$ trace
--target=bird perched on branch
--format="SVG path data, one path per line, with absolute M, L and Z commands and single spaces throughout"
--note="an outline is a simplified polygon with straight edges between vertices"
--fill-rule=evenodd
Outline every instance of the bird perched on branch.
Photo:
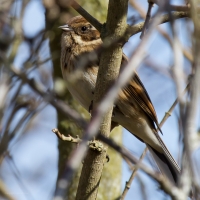
M 129 82 L 119 93 L 118 98 L 116 101 L 116 105 L 113 110 L 114 113 L 112 119 L 113 122 L 121 125 L 125 128 L 141 141 L 145 143 L 150 151 L 160 170 L 163 175 L 170 179 L 171 183 L 177 183 L 178 177 L 180 172 L 180 168 L 160 137 L 157 130 L 159 126 L 155 110 L 148 94 L 143 84 L 137 74 L 136 72 Z M 79 62 L 82 56 L 97 49 L 102 43 L 99 32 L 87 21 L 82 16 L 78 16 L 71 19 L 64 25 L 60 27 L 63 30 L 61 42 L 61 67 L 63 76 L 65 80 L 68 80 L 70 76 L 76 70 L 81 68 L 81 62 Z M 82 69 L 75 81 L 70 81 L 68 89 L 74 98 L 79 101 L 82 106 L 88 110 L 93 99 L 99 64 L 99 57 L 96 61 L 90 62 Z M 123 54 L 121 65 L 128 62 L 127 58 Z

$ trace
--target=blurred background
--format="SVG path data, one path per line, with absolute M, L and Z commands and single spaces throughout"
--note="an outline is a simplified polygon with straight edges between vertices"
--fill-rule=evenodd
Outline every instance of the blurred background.
M 59 76 L 60 72 L 59 57 L 59 52 L 53 52 L 52 49 L 59 51 L 61 32 L 57 27 L 61 25 L 72 16 L 78 15 L 75 11 L 69 10 L 69 14 L 63 14 L 62 19 L 55 22 L 54 16 L 49 14 L 48 5 L 52 2 L 36 0 L 22 1 L 23 0 L 13 1 L 0 0 L 0 13 L 1 17 L 0 28 L 2 31 L 0 35 L 0 56 L 1 68 L 0 91 L 0 112 L 1 116 L 0 121 L 1 142 L 0 147 L 1 153 L 0 180 L 5 193 L 0 199 L 33 200 L 47 200 L 51 199 L 54 192 L 58 173 L 58 161 L 62 160 L 58 152 L 58 147 L 63 148 L 56 137 L 51 130 L 56 127 L 59 120 L 56 110 L 46 102 L 21 80 L 10 73 L 11 68 L 25 72 L 29 78 L 33 78 L 43 84 L 46 91 L 50 90 L 54 88 L 58 93 L 58 97 L 63 97 L 63 91 L 66 87 Z M 150 42 L 146 47 L 147 55 L 143 63 L 138 70 L 139 75 L 147 90 L 150 96 L 160 121 L 176 99 L 177 95 L 176 87 L 173 77 L 172 69 L 174 65 L 174 54 L 168 39 L 162 34 L 162 30 L 168 38 L 172 39 L 171 23 L 166 23 L 159 26 L 160 30 L 155 30 Z M 145 199 L 155 200 L 156 199 L 170 199 L 167 195 L 159 189 L 158 185 L 150 178 L 142 172 L 138 172 L 125 199 L 129 200 L 134 199 L 140 200 Z M 180 130 L 179 111 L 179 106 L 176 107 L 171 116 L 167 121 L 162 128 L 163 134 L 162 138 L 172 154 L 179 163 L 182 149 L 182 131 Z M 190 19 L 176 19 L 175 24 L 179 39 L 182 47 L 185 52 L 182 65 L 184 73 L 182 88 L 186 86 L 188 76 L 191 72 L 192 52 L 191 35 L 193 31 L 193 26 Z M 128 24 L 132 25 L 142 21 L 146 13 L 148 6 L 147 1 L 143 0 L 130 0 L 128 14 Z M 125 130 L 123 130 L 123 135 L 119 134 L 119 140 L 122 140 L 123 145 L 139 158 L 146 146 Z M 80 1 L 81 5 L 93 15 L 92 11 L 96 13 L 96 18 L 103 22 L 105 21 L 107 1 Z M 121 193 L 131 174 L 130 166 L 124 161 L 118 159 L 116 165 L 120 166 L 123 161 L 122 169 L 119 169 L 120 183 L 118 185 Z M 124 47 L 124 53 L 129 57 L 136 48 L 140 41 L 140 32 L 130 38 L 128 42 Z M 86 116 L 85 111 L 79 106 L 69 97 L 69 104 L 75 107 L 81 112 L 83 111 L 82 116 Z M 148 153 L 144 160 L 145 163 L 154 168 L 153 161 Z M 199 149 L 194 154 L 194 158 L 197 163 L 197 173 L 199 170 L 198 158 L 199 156 Z M 68 135 L 75 129 L 75 125 L 67 124 Z M 172 4 L 185 4 L 185 2 L 180 0 L 173 0 Z M 159 8 L 155 5 L 153 8 L 153 14 Z M 98 6 L 105 6 L 101 9 L 97 9 Z M 6 8 L 5 2 L 10 3 Z M 62 11 L 58 11 L 60 17 Z M 98 199 L 110 199 L 104 197 Z M 82 132 L 79 130 L 75 132 Z

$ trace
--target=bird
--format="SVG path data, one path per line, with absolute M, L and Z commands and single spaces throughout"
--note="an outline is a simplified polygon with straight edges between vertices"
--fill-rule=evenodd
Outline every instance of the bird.
M 112 123 L 121 125 L 147 146 L 153 157 L 161 173 L 171 181 L 171 183 L 177 185 L 181 170 L 179 166 L 164 143 L 159 134 L 159 130 L 160 130 L 156 112 L 149 96 L 144 86 L 137 73 L 135 72 L 133 76 L 126 86 L 121 89 L 119 93 L 113 109 Z M 61 69 L 64 80 L 68 80 L 73 73 L 81 68 L 81 63 L 79 62 L 83 55 L 95 51 L 102 43 L 99 31 L 93 26 L 82 16 L 77 16 L 68 20 L 65 25 L 59 26 L 62 30 L 61 41 L 61 58 L 60 56 Z M 89 62 L 81 71 L 81 72 L 75 81 L 68 81 L 68 89 L 72 96 L 87 110 L 88 110 L 91 104 L 95 90 L 95 86 L 99 67 L 100 56 L 95 60 L 97 61 Z M 121 70 L 128 61 L 127 57 L 123 53 L 121 64 Z

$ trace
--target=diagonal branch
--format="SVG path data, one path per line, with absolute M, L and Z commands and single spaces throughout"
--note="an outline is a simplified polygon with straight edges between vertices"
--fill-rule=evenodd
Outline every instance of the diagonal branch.
M 136 34 L 142 31 L 144 24 L 144 22 L 141 22 L 133 26 L 129 26 L 128 31 L 128 35 L 131 36 Z M 173 12 L 171 13 L 171 17 L 174 19 L 178 19 L 188 17 L 190 17 L 190 13 L 189 12 L 181 11 L 179 12 Z M 167 23 L 165 22 L 170 22 L 170 18 L 169 14 L 163 14 L 165 15 L 161 16 L 159 23 L 160 24 Z M 153 17 L 150 21 L 150 24 L 153 20 Z
M 102 27 L 102 24 L 95 18 L 91 15 L 84 9 L 82 9 L 84 8 L 80 6 L 76 1 L 72 1 L 71 6 L 81 15 L 89 22 L 100 32 Z

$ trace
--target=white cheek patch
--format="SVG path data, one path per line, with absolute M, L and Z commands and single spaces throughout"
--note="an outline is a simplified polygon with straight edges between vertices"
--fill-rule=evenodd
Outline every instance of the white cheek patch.
M 79 44 L 83 45 L 85 43 L 82 39 L 81 36 L 80 36 L 76 34 L 73 35 L 74 41 L 76 41 L 77 44 Z
M 80 36 L 76 34 L 73 35 L 74 41 L 76 41 L 76 43 L 82 46 L 86 46 L 90 45 L 97 44 L 97 40 L 99 42 L 101 42 L 101 39 L 94 40 L 90 41 L 86 41 L 82 40 L 81 36 Z

